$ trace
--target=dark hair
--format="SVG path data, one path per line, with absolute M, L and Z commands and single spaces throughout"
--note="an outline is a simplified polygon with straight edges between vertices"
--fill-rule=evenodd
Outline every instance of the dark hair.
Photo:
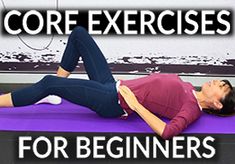
M 235 94 L 233 88 L 231 84 L 228 80 L 221 80 L 226 84 L 224 85 L 228 85 L 230 89 L 230 92 L 222 99 L 219 101 L 221 102 L 223 106 L 221 110 L 208 109 L 204 109 L 205 112 L 211 114 L 213 114 L 219 116 L 228 116 L 235 115 Z

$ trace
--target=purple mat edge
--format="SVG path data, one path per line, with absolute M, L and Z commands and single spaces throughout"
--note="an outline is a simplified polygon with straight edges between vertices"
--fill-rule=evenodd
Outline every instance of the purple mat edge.
M 148 133 L 153 134 L 154 132 L 147 126 L 145 122 L 133 114 L 133 115 L 129 116 L 134 122 L 127 121 L 130 123 L 137 123 L 144 130 L 134 129 L 130 129 L 133 127 L 127 128 L 123 128 L 116 124 L 116 129 L 113 127 L 111 131 L 110 128 L 97 129 L 95 130 L 93 129 L 79 130 L 79 128 L 69 128 L 69 126 L 60 128 L 54 128 L 54 127 L 46 129 L 47 126 L 43 126 L 35 129 L 31 127 L 23 126 L 15 128 L 13 124 L 10 128 L 4 128 L 1 123 L 0 127 L 0 131 L 6 131 L 11 132 L 9 131 L 20 132 L 52 132 L 85 133 Z M 181 133 L 186 134 L 191 133 L 196 134 L 235 134 L 235 117 L 231 117 L 226 120 L 227 124 L 234 127 L 231 129 L 227 127 L 222 129 L 218 129 L 218 126 L 214 125 L 210 128 L 205 125 L 208 121 L 215 122 L 220 122 L 218 121 L 226 118 L 220 118 L 213 116 L 208 115 L 203 113 L 203 116 L 197 121 L 191 125 Z M 43 111 L 49 113 L 53 113 L 55 108 L 62 108 L 66 106 L 72 107 L 74 111 L 66 110 L 59 112 L 72 112 L 69 114 L 78 113 L 89 114 L 88 119 L 95 120 L 102 124 L 107 120 L 111 122 L 122 125 L 127 124 L 122 122 L 126 120 L 110 119 L 106 119 L 101 118 L 94 113 L 84 107 L 73 104 L 63 100 L 63 104 L 58 106 L 46 105 L 45 104 L 36 106 L 30 106 L 17 108 L 27 112 L 27 114 L 31 112 L 37 114 Z M 12 109 L 6 108 L 0 111 L 0 115 L 6 113 L 11 113 L 11 110 L 13 110 L 13 114 L 17 109 Z M 55 119 L 48 121 L 55 122 L 61 122 Z M 37 125 L 37 122 L 30 122 L 30 124 Z M 38 121 L 46 121 L 42 117 L 42 119 Z M 224 123 L 226 126 L 225 120 L 219 123 Z M 64 120 L 67 122 L 71 122 L 71 120 Z M 82 109 L 77 112 L 77 108 Z M 75 120 L 75 122 L 79 122 L 79 120 Z M 50 108 L 49 109 L 44 108 Z M 14 118 L 13 121 L 14 123 Z

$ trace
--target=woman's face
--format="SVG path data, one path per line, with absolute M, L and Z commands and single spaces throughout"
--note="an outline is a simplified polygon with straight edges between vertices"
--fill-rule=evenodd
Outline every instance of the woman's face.
M 212 102 L 219 101 L 220 103 L 220 100 L 224 99 L 227 94 L 229 93 L 230 89 L 229 85 L 228 85 L 224 82 L 220 80 L 212 80 L 208 82 L 207 82 L 202 85 L 202 90 L 201 90 L 203 94 L 207 99 L 207 100 Z

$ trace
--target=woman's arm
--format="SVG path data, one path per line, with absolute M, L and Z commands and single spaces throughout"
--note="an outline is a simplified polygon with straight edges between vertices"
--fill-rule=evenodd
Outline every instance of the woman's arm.
M 133 92 L 127 87 L 125 86 L 119 86 L 119 91 L 130 108 L 138 113 L 140 116 L 153 130 L 155 132 L 160 136 L 162 136 L 164 130 L 166 125 L 166 123 L 164 122 L 155 115 L 152 113 L 139 103 Z

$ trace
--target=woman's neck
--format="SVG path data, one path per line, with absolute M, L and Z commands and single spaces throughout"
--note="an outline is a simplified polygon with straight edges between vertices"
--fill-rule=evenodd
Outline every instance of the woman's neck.
M 199 104 L 202 108 L 203 109 L 209 108 L 208 102 L 207 102 L 205 97 L 201 91 L 196 91 L 195 94 L 196 94 L 196 98 Z

